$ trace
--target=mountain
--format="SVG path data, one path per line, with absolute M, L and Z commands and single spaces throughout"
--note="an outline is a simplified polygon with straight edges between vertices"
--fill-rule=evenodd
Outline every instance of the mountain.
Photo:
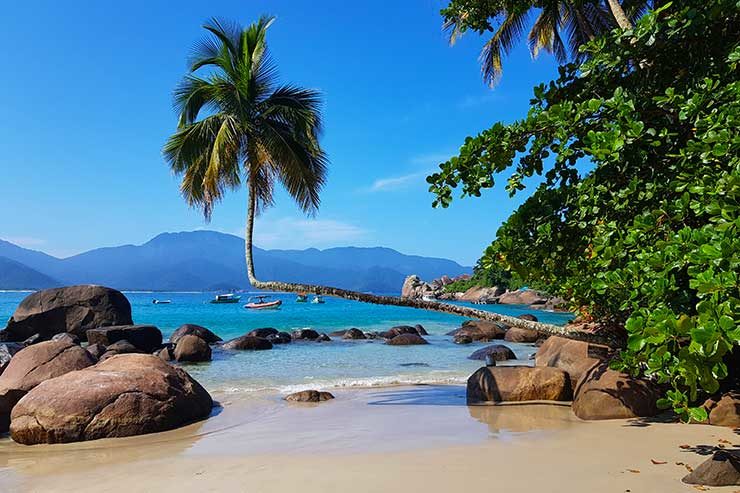
M 105 285 L 120 289 L 143 290 L 228 290 L 248 288 L 244 258 L 244 240 L 236 236 L 212 231 L 196 231 L 176 233 L 163 233 L 141 245 L 127 245 L 94 249 L 71 257 L 60 259 L 41 252 L 25 249 L 0 239 L 0 256 L 16 263 L 13 272 L 17 271 L 19 266 L 46 278 L 46 285 L 93 283 Z M 254 254 L 257 276 L 264 279 L 321 284 L 365 292 L 398 293 L 406 275 L 417 274 L 428 280 L 445 274 L 452 276 L 469 273 L 470 269 L 450 260 L 407 255 L 388 248 L 339 247 L 322 250 L 313 248 L 305 250 L 266 250 L 255 248 Z M 16 281 L 8 275 L 11 271 L 10 265 L 0 264 L 0 289 L 11 289 Z
M 5 257 L 0 257 L 0 287 L 7 289 L 41 289 L 60 285 L 60 282 L 25 265 Z

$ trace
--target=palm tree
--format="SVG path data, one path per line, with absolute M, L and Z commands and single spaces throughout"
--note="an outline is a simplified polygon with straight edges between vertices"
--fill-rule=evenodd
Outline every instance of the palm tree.
M 377 296 L 330 287 L 258 280 L 255 274 L 252 245 L 255 216 L 272 204 L 275 183 L 282 185 L 302 210 L 309 214 L 316 213 L 320 203 L 319 194 L 325 181 L 327 159 L 319 143 L 321 127 L 320 94 L 316 91 L 295 86 L 277 84 L 275 66 L 267 53 L 266 32 L 274 18 L 263 17 L 247 28 L 214 19 L 203 26 L 211 34 L 196 45 L 189 72 L 175 91 L 174 105 L 179 115 L 178 129 L 166 142 L 163 152 L 172 170 L 182 177 L 180 189 L 188 204 L 202 209 L 207 221 L 210 217 L 214 206 L 228 190 L 237 189 L 245 182 L 248 193 L 245 238 L 245 257 L 249 282 L 254 288 L 286 292 L 307 292 L 379 304 L 415 307 L 501 322 L 514 326 L 570 337 L 609 343 L 602 335 L 586 333 L 570 328 L 538 323 L 456 305 L 386 296 Z M 210 72 L 198 76 L 204 69 Z
M 493 35 L 485 44 L 480 54 L 481 70 L 485 82 L 493 87 L 498 81 L 503 71 L 502 60 L 524 36 L 528 28 L 527 40 L 532 56 L 537 57 L 542 50 L 553 54 L 559 63 L 581 59 L 580 46 L 600 35 L 618 26 L 623 29 L 632 28 L 632 21 L 644 13 L 649 2 L 642 0 L 626 0 L 622 6 L 618 0 L 607 0 L 606 5 L 599 0 L 512 0 L 488 3 L 483 0 L 453 0 L 449 7 L 443 10 L 444 20 L 443 28 L 450 33 L 450 44 L 454 43 L 466 30 L 493 31 Z

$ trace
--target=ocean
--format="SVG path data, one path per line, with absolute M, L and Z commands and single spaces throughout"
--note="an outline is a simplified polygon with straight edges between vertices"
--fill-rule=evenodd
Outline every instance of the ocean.
M 423 325 L 430 335 L 426 337 L 430 344 L 421 346 L 387 346 L 380 340 L 344 341 L 336 337 L 330 342 L 298 342 L 275 346 L 273 350 L 233 352 L 215 349 L 212 362 L 182 365 L 186 370 L 210 391 L 218 393 L 287 392 L 311 388 L 365 387 L 401 384 L 460 384 L 483 363 L 467 359 L 470 353 L 488 344 L 455 345 L 446 333 L 460 326 L 466 318 L 411 308 L 375 305 L 327 297 L 324 304 L 296 303 L 294 294 L 273 294 L 284 303 L 279 310 L 252 311 L 242 308 L 248 294 L 237 304 L 211 304 L 212 293 L 169 293 L 125 292 L 131 304 L 135 323 L 157 325 L 166 339 L 180 324 L 193 323 L 207 327 L 225 340 L 239 336 L 259 327 L 273 327 L 284 332 L 308 327 L 325 333 L 356 327 L 366 331 L 382 331 L 397 325 Z M 514 316 L 532 312 L 544 323 L 565 324 L 571 314 L 540 311 L 517 305 L 474 305 L 479 308 Z M 0 292 L 0 321 L 7 320 L 28 292 Z M 517 356 L 519 365 L 536 350 L 531 344 L 521 344 L 498 341 L 510 347 Z M 154 298 L 171 300 L 172 304 L 152 304 Z

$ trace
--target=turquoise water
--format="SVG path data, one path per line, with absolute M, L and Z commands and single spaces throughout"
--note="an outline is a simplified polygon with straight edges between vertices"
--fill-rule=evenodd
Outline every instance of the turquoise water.
M 135 323 L 156 324 L 167 338 L 180 324 L 193 323 L 207 327 L 225 340 L 239 336 L 259 327 L 271 327 L 287 331 L 303 328 L 312 328 L 322 333 L 356 327 L 366 331 L 386 330 L 395 325 L 423 325 L 429 333 L 429 345 L 400 347 L 384 345 L 382 340 L 366 341 L 345 341 L 335 338 L 331 343 L 299 342 L 276 346 L 272 351 L 242 352 L 214 351 L 213 362 L 187 365 L 186 369 L 209 390 L 220 392 L 243 392 L 273 390 L 285 392 L 300 389 L 423 383 L 462 383 L 482 362 L 467 360 L 467 355 L 487 344 L 456 345 L 444 334 L 458 327 L 465 319 L 457 316 L 403 307 L 380 306 L 327 297 L 325 304 L 295 303 L 295 296 L 286 294 L 274 295 L 284 302 L 280 310 L 258 311 L 245 310 L 240 304 L 209 304 L 213 295 L 208 293 L 137 293 L 125 293 L 131 303 Z M 474 306 L 514 316 L 532 312 L 543 322 L 563 324 L 570 318 L 569 314 L 535 311 L 516 305 Z M 29 293 L 13 292 L 0 292 L 0 320 L 8 320 L 17 305 Z M 527 360 L 534 349 L 532 345 L 507 343 L 520 360 Z M 152 298 L 172 300 L 171 304 L 152 305 Z

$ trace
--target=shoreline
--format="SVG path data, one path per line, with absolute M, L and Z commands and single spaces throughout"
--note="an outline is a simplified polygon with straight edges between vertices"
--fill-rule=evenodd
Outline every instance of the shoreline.
M 737 445 L 740 439 L 731 429 L 640 420 L 585 422 L 578 420 L 567 405 L 521 403 L 492 406 L 466 406 L 464 386 L 417 385 L 362 389 L 332 389 L 337 399 L 319 404 L 287 404 L 279 393 L 213 395 L 220 405 L 209 419 L 164 433 L 59 445 L 21 446 L 5 438 L 0 441 L 0 489 L 16 491 L 286 491 L 297 489 L 308 493 L 329 491 L 450 492 L 464 485 L 466 490 L 535 491 L 642 491 L 657 492 L 696 491 L 679 480 L 687 472 L 684 464 L 694 467 L 706 458 L 701 451 L 723 439 Z M 651 464 L 651 458 L 667 464 Z M 731 487 L 711 491 L 735 491 Z M 689 443 L 689 450 L 678 447 Z

